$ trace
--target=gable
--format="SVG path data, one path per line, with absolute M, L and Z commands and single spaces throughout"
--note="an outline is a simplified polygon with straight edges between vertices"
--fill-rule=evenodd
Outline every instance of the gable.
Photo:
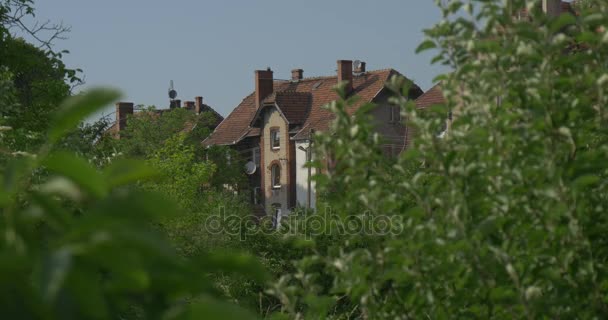
M 334 90 L 337 83 L 337 76 L 306 78 L 296 81 L 274 81 L 274 100 L 289 121 L 301 123 L 302 127 L 293 139 L 306 139 L 310 130 L 324 131 L 328 128 L 330 123 L 334 118 L 333 113 L 323 107 L 338 98 Z M 236 144 L 245 137 L 259 135 L 259 129 L 250 126 L 257 113 L 254 92 L 243 100 L 234 110 L 216 129 L 208 138 L 203 141 L 203 145 L 229 145 Z M 352 114 L 362 105 L 373 101 L 376 96 L 384 89 L 385 84 L 392 75 L 400 75 L 397 71 L 390 69 L 372 71 L 353 75 L 353 90 L 351 94 L 360 97 L 347 111 Z M 303 111 L 305 103 L 291 100 L 298 99 L 304 99 L 302 94 L 308 94 L 308 112 Z M 283 109 L 281 103 L 290 107 Z M 414 90 L 422 91 L 415 85 Z M 273 99 L 272 94 L 265 99 Z

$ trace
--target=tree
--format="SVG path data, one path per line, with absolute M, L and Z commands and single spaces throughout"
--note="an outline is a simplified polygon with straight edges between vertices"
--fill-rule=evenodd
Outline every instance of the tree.
M 113 319 L 118 318 L 141 319 L 218 319 L 226 317 L 251 318 L 251 314 L 222 300 L 222 295 L 214 287 L 210 275 L 216 272 L 231 273 L 264 282 L 265 274 L 258 264 L 249 256 L 241 254 L 200 252 L 187 258 L 179 255 L 154 226 L 169 215 L 175 215 L 182 211 L 162 194 L 147 192 L 134 188 L 133 184 L 149 179 L 156 172 L 138 161 L 118 160 L 100 171 L 82 158 L 68 152 L 57 152 L 55 145 L 77 126 L 82 119 L 115 100 L 118 96 L 115 92 L 93 89 L 88 94 L 74 97 L 64 103 L 52 120 L 47 140 L 37 153 L 28 155 L 16 155 L 3 167 L 0 197 L 0 233 L 7 235 L 0 239 L 0 280 L 4 287 L 0 295 L 0 307 L 4 316 L 11 318 L 39 318 L 50 319 L 83 318 Z M 41 170 L 49 173 L 48 179 L 38 180 L 32 178 Z
M 364 225 L 371 220 L 371 233 L 361 228 L 337 237 L 323 251 L 315 244 L 324 237 L 313 237 L 314 249 L 296 263 L 297 271 L 285 276 L 270 289 L 283 302 L 283 311 L 293 317 L 358 318 L 368 319 L 469 318 L 511 319 L 516 318 L 601 318 L 608 314 L 608 232 L 608 221 L 604 213 L 608 204 L 608 128 L 607 105 L 608 76 L 606 30 L 598 27 L 608 25 L 608 5 L 598 1 L 593 12 L 583 11 L 577 19 L 569 14 L 553 19 L 534 11 L 530 20 L 516 20 L 501 1 L 438 1 L 445 18 L 426 32 L 428 38 L 419 49 L 434 49 L 438 53 L 433 61 L 452 67 L 452 72 L 439 76 L 447 103 L 428 110 L 417 110 L 400 92 L 407 92 L 397 78 L 392 81 L 396 104 L 400 105 L 409 123 L 418 132 L 414 145 L 394 163 L 375 164 L 378 142 L 366 127 L 365 115 L 345 116 L 346 100 L 329 106 L 338 115 L 333 131 L 316 139 L 320 155 L 335 157 L 336 167 L 331 179 L 319 178 L 318 187 L 338 222 L 356 218 Z M 436 136 L 449 110 L 456 117 L 446 138 Z M 383 221 L 383 229 L 373 229 L 374 221 Z M 524 1 L 514 1 L 515 6 L 525 7 Z M 379 232 L 388 227 L 392 232 Z
M 77 76 L 81 70 L 68 69 L 61 60 L 66 51 L 60 52 L 54 52 L 50 47 L 52 41 L 68 30 L 60 26 L 51 26 L 48 22 L 30 28 L 22 21 L 25 16 L 33 15 L 33 9 L 31 1 L 25 0 L 6 0 L 0 3 L 0 67 L 8 72 L 13 82 L 14 95 L 19 103 L 0 104 L 0 112 L 5 122 L 14 129 L 10 134 L 10 141 L 18 150 L 29 151 L 36 149 L 44 140 L 43 134 L 48 130 L 48 125 L 51 115 L 60 102 L 70 95 L 73 86 L 80 84 L 82 80 Z M 43 42 L 40 48 L 10 33 L 15 28 L 30 34 L 38 41 Z M 40 33 L 48 31 L 56 32 L 50 39 L 42 40 Z
M 0 3 L 0 44 L 6 39 L 11 37 L 11 31 L 15 29 L 31 37 L 39 44 L 39 48 L 43 48 L 51 53 L 54 40 L 59 39 L 65 39 L 65 34 L 69 32 L 70 28 L 61 23 L 57 24 L 50 21 L 41 22 L 35 21 L 33 25 L 27 23 L 23 18 L 35 16 L 35 10 L 32 0 L 2 0 Z

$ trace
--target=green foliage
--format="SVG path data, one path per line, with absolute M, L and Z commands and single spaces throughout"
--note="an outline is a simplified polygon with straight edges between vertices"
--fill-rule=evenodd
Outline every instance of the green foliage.
M 147 188 L 161 192 L 172 198 L 177 200 L 182 204 L 184 208 L 194 209 L 195 203 L 200 198 L 203 187 L 210 179 L 216 168 L 213 163 L 205 162 L 201 162 L 197 160 L 194 146 L 185 144 L 186 135 L 182 133 L 169 138 L 163 145 L 147 162 L 156 170 L 161 174 L 161 178 L 158 182 L 146 185 Z
M 120 134 L 121 139 L 118 142 L 117 148 L 124 154 L 128 156 L 146 158 L 151 157 L 164 143 L 168 139 L 181 132 L 186 132 L 196 123 L 197 115 L 183 108 L 167 110 L 156 110 L 153 106 L 142 110 L 134 115 L 129 117 L 126 128 Z
M 50 130 L 52 138 L 33 156 L 13 156 L 3 171 L 0 198 L 0 280 L 2 287 L 0 294 L 0 308 L 6 318 L 39 318 L 50 319 L 83 318 L 109 319 L 120 318 L 139 318 L 218 319 L 230 315 L 248 319 L 252 314 L 221 301 L 222 295 L 214 286 L 214 281 L 208 276 L 219 271 L 261 281 L 265 280 L 265 273 L 249 255 L 224 253 L 218 254 L 200 252 L 187 258 L 179 255 L 168 242 L 164 240 L 156 225 L 171 215 L 178 215 L 181 211 L 177 205 L 160 194 L 129 187 L 134 183 L 151 176 L 155 171 L 133 161 L 117 160 L 101 172 L 86 160 L 69 153 L 52 152 L 55 143 L 78 124 L 75 114 L 84 117 L 104 106 L 108 98 L 116 96 L 114 92 L 93 90 L 88 94 L 75 98 L 65 104 Z M 39 183 L 31 178 L 40 170 L 48 171 L 49 177 Z
M 45 141 L 45 135 L 49 128 L 50 121 L 52 116 L 61 102 L 70 95 L 70 84 L 80 83 L 80 79 L 76 77 L 77 70 L 68 70 L 61 60 L 61 53 L 46 52 L 26 42 L 22 39 L 15 39 L 10 36 L 0 42 L 0 66 L 2 70 L 4 81 L 10 79 L 12 86 L 5 92 L 11 92 L 12 99 L 3 99 L 0 105 L 0 114 L 4 123 L 14 129 L 4 139 L 6 143 L 21 151 L 34 151 Z
M 205 157 L 215 164 L 217 167 L 216 173 L 212 178 L 210 182 L 211 186 L 217 189 L 225 189 L 227 188 L 236 192 L 240 191 L 246 193 L 249 191 L 249 183 L 243 169 L 245 165 L 245 161 L 240 153 L 232 148 L 225 146 L 210 146 L 205 151 Z
M 328 162 L 329 178 L 318 177 L 318 190 L 325 195 L 325 203 L 341 217 L 366 213 L 376 217 L 388 216 L 397 233 L 356 233 L 335 237 L 331 246 L 304 256 L 296 263 L 297 271 L 283 276 L 270 291 L 281 300 L 283 312 L 295 318 L 432 319 L 457 318 L 490 319 L 537 318 L 604 318 L 608 313 L 608 221 L 605 214 L 608 203 L 608 119 L 606 111 L 608 83 L 608 35 L 600 26 L 608 25 L 608 6 L 599 0 L 593 12 L 585 11 L 577 18 L 565 16 L 553 20 L 534 10 L 530 20 L 513 20 L 512 11 L 498 1 L 438 2 L 446 18 L 426 32 L 428 39 L 419 49 L 433 49 L 437 54 L 433 61 L 450 66 L 454 71 L 438 77 L 448 103 L 428 110 L 418 110 L 408 100 L 400 80 L 394 78 L 389 85 L 395 92 L 393 102 L 401 106 L 411 128 L 417 129 L 415 144 L 394 162 L 380 160 L 378 143 L 363 113 L 349 118 L 343 111 L 350 101 L 339 101 L 329 107 L 338 115 L 332 131 L 317 138 L 318 151 Z M 456 117 L 446 138 L 436 136 L 450 110 Z M 512 1 L 515 8 L 525 8 L 525 1 Z

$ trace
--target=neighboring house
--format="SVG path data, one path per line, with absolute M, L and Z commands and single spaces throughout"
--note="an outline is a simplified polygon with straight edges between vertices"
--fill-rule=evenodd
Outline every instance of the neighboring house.
M 570 13 L 576 15 L 575 9 L 575 5 L 576 1 L 568 2 L 563 1 L 559 0 L 543 0 L 538 3 L 538 5 L 542 10 L 545 13 L 549 16 L 556 17 L 564 13 Z M 529 18 L 528 10 L 524 8 L 518 11 L 516 18 L 521 19 L 525 19 Z
M 129 116 L 140 116 L 145 114 L 153 116 L 162 116 L 163 113 L 170 112 L 174 109 L 181 108 L 181 100 L 171 100 L 169 109 L 145 110 L 146 111 L 135 112 L 134 107 L 134 103 L 130 102 L 120 102 L 116 103 L 115 120 L 106 131 L 114 136 L 114 137 L 119 138 L 119 133 L 127 127 L 127 121 Z M 211 112 L 216 119 L 215 123 L 210 129 L 214 129 L 224 118 L 211 107 L 203 103 L 203 97 L 199 96 L 195 97 L 195 101 L 185 101 L 183 108 L 193 111 L 196 115 L 206 112 Z M 183 131 L 191 131 L 194 127 L 195 123 L 186 123 Z
M 338 83 L 345 82 L 347 95 L 359 97 L 355 104 L 347 110 L 351 114 L 364 104 L 372 102 L 378 106 L 370 112 L 375 122 L 375 129 L 384 137 L 386 153 L 396 155 L 405 148 L 407 130 L 400 116 L 399 108 L 388 103 L 389 91 L 384 85 L 391 76 L 402 74 L 392 69 L 367 71 L 364 63 L 359 63 L 353 71 L 353 61 L 339 60 L 337 64 L 337 74 L 333 76 L 308 78 L 304 78 L 302 69 L 294 69 L 290 80 L 275 80 L 271 69 L 255 71 L 255 91 L 243 100 L 203 143 L 204 146 L 219 145 L 231 146 L 255 164 L 255 169 L 250 171 L 250 182 L 253 188 L 252 201 L 260 212 L 288 212 L 297 205 L 314 208 L 316 195 L 308 170 L 305 166 L 311 156 L 309 149 L 313 131 L 327 131 L 335 115 L 322 107 L 339 98 L 333 89 Z M 424 92 L 415 84 L 409 91 L 410 99 L 415 99 Z

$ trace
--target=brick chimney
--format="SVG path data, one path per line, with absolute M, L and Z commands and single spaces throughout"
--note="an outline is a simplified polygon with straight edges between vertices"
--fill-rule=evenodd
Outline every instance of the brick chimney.
M 255 91 L 256 107 L 259 108 L 263 99 L 272 94 L 273 90 L 273 71 L 269 68 L 266 70 L 255 70 Z
M 303 69 L 294 69 L 291 71 L 292 81 L 298 81 L 303 79 Z
M 195 102 L 193 101 L 184 101 L 184 108 L 186 108 L 188 110 L 194 110 L 195 106 Z
M 361 61 L 358 67 L 356 68 L 354 72 L 357 73 L 365 73 L 366 71 L 366 63 L 362 61 Z
M 353 91 L 353 85 L 352 81 L 353 77 L 352 61 L 350 60 L 338 60 L 337 63 L 338 67 L 337 72 L 337 77 L 338 83 L 343 82 L 341 81 L 346 81 L 348 82 L 345 87 L 345 91 L 347 95 Z
M 181 100 L 177 99 L 173 100 L 172 100 L 170 104 L 170 109 L 176 108 L 180 108 L 181 106 Z
M 558 17 L 561 13 L 561 5 L 562 1 L 560 0 L 542 0 L 542 9 L 544 13 L 551 17 Z
M 196 114 L 200 114 L 202 112 L 203 108 L 203 98 L 202 96 L 199 96 L 195 97 L 195 109 L 194 109 Z
M 123 131 L 127 124 L 127 118 L 128 116 L 133 114 L 134 110 L 134 104 L 129 102 L 120 102 L 116 103 L 116 122 L 118 129 L 118 131 Z

